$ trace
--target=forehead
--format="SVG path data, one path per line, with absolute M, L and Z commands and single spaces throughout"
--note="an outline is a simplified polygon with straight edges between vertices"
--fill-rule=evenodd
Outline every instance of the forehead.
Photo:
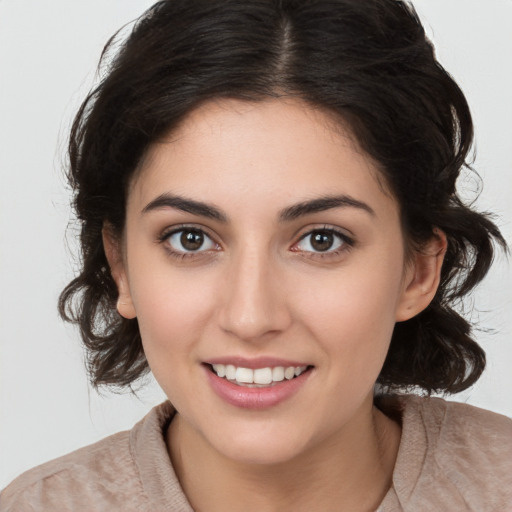
M 318 196 L 342 194 L 363 196 L 381 206 L 396 209 L 396 203 L 383 186 L 383 178 L 376 162 L 361 150 L 349 129 L 326 112 L 298 100 L 286 99 L 275 99 L 259 102 L 247 102 L 229 99 L 206 103 L 189 114 L 176 129 L 150 147 L 132 184 L 129 203 L 135 201 L 140 205 L 162 193 L 181 194 L 203 200 L 225 202 L 242 207 L 253 201 L 267 200 L 269 207 L 273 204 L 309 200 Z

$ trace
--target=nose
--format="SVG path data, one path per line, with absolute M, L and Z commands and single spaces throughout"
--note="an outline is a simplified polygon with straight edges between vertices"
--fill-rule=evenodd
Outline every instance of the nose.
M 272 261 L 272 257 L 267 254 L 258 253 L 254 250 L 247 249 L 238 257 L 234 257 L 226 270 L 226 279 L 223 288 L 219 322 L 222 329 L 242 340 L 249 341 L 256 341 L 266 339 L 270 336 L 286 330 L 292 320 L 288 307 L 285 293 L 276 263 Z

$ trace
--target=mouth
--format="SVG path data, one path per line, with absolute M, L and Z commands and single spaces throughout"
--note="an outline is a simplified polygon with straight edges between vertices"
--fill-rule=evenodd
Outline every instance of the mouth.
M 311 380 L 315 366 L 302 364 L 298 361 L 294 361 L 271 357 L 262 357 L 251 359 L 236 357 L 211 360 L 203 363 L 204 370 L 211 389 L 226 403 L 241 409 L 264 410 L 278 405 L 290 399 Z
M 212 373 L 225 380 L 240 387 L 253 388 L 266 388 L 274 386 L 284 381 L 290 381 L 311 370 L 313 367 L 309 365 L 297 366 L 270 366 L 259 368 L 249 368 L 227 364 L 207 364 L 206 365 Z

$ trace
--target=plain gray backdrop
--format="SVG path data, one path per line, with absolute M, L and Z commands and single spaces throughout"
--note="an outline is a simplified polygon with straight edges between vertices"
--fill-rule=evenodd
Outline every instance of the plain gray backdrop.
M 73 114 L 94 81 L 97 61 L 104 43 L 113 32 L 154 3 L 148 0 L 0 0 L 0 449 L 0 488 L 25 469 L 131 426 L 165 396 L 153 382 L 138 396 L 99 395 L 88 386 L 78 334 L 59 320 L 55 307 L 59 292 L 73 275 L 74 230 L 65 235 L 69 217 L 69 195 L 63 174 L 67 136 Z M 439 58 L 467 94 L 475 118 L 477 155 L 475 166 L 486 184 L 476 204 L 480 210 L 492 210 L 498 215 L 497 222 L 510 244 L 512 240 L 512 81 L 512 0 L 418 0 L 413 1 L 436 45 Z M 499 256 L 491 273 L 474 297 L 472 318 L 495 333 L 482 332 L 477 335 L 488 354 L 488 370 L 474 388 L 453 398 L 512 416 L 512 340 L 512 271 L 506 259 Z M 475 181 L 469 180 L 464 186 L 474 191 Z

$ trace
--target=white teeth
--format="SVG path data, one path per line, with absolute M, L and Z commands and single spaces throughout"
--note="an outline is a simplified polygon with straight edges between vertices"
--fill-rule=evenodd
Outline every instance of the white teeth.
M 266 368 L 256 369 L 253 371 L 254 377 L 254 383 L 259 384 L 269 384 L 273 381 L 272 374 L 272 369 L 268 367 Z
M 212 367 L 214 371 L 218 376 L 234 382 L 241 385 L 258 386 L 270 385 L 274 383 L 283 381 L 284 379 L 289 380 L 302 374 L 307 368 L 307 366 L 293 367 L 286 367 L 278 366 L 273 368 L 269 367 L 255 369 L 251 369 L 243 367 L 236 367 L 233 365 L 213 364 Z
M 236 374 L 236 367 L 233 365 L 227 365 L 225 369 L 225 377 L 229 380 L 235 380 Z
M 245 383 L 249 383 L 249 384 L 254 382 L 254 373 L 252 369 L 245 368 L 241 367 L 236 368 L 235 379 L 238 382 Z
M 284 376 L 287 380 L 291 380 L 295 375 L 295 368 L 293 367 L 287 367 L 284 372 Z
M 284 379 L 284 368 L 282 367 L 274 367 L 272 370 L 272 380 L 278 382 L 283 381 Z
M 214 370 L 220 378 L 221 377 L 225 377 L 226 373 L 226 369 L 225 365 L 219 364 L 216 364 L 212 365 Z

